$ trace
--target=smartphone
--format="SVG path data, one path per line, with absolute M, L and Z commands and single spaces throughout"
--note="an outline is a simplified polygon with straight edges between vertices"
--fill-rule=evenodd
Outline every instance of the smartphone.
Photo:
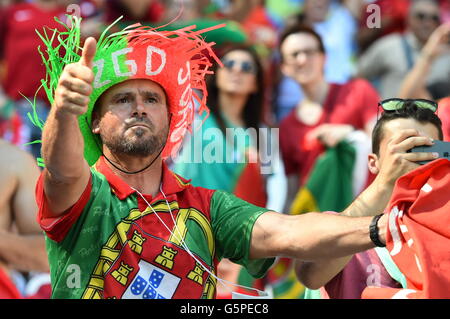
M 409 152 L 435 152 L 439 154 L 438 158 L 445 158 L 449 160 L 450 160 L 450 142 L 446 142 L 438 140 L 434 140 L 434 145 L 429 146 L 427 145 L 419 146 L 415 147 L 408 151 Z M 424 161 L 416 162 L 421 165 L 426 164 L 432 160 L 428 161 Z

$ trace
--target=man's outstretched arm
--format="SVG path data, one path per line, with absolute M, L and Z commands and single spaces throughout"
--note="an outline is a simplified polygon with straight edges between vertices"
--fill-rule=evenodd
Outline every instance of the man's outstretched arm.
M 415 146 L 424 145 L 430 145 L 431 141 L 428 137 L 418 136 L 418 132 L 412 128 L 407 130 L 403 130 L 392 136 L 388 142 L 384 156 L 383 164 L 375 180 L 341 215 L 354 217 L 369 216 L 374 216 L 378 214 L 383 213 L 391 197 L 396 180 L 403 175 L 419 166 L 416 162 L 426 158 L 427 160 L 434 159 L 434 155 L 430 153 L 407 153 L 406 151 Z M 306 287 L 313 289 L 317 289 L 325 285 L 339 273 L 340 273 L 354 255 L 350 255 L 345 257 L 336 259 L 328 257 L 317 261 L 310 261 L 296 260 L 295 270 L 298 278 Z
M 254 259 L 279 256 L 309 261 L 318 260 L 325 258 L 337 258 L 346 256 L 375 247 L 369 236 L 369 227 L 372 217 L 366 217 L 356 218 L 318 213 L 310 213 L 293 216 L 272 212 L 268 212 L 258 218 L 253 228 L 251 244 L 250 257 Z M 387 221 L 384 215 L 379 221 L 380 239 L 384 242 Z
M 95 55 L 96 45 L 95 39 L 89 37 L 85 43 L 81 59 L 79 62 L 67 65 L 64 69 L 55 92 L 55 99 L 43 131 L 42 146 L 42 154 L 46 167 L 44 171 L 44 189 L 50 210 L 55 217 L 61 215 L 76 203 L 85 189 L 90 177 L 90 169 L 84 158 L 84 141 L 78 125 L 78 116 L 86 112 L 92 90 L 92 84 L 94 76 L 92 70 L 92 62 Z
M 377 176 L 378 182 L 373 184 L 354 201 L 344 212 L 344 216 L 319 213 L 311 213 L 295 216 L 290 216 L 271 212 L 264 214 L 258 218 L 253 229 L 251 247 L 251 258 L 258 258 L 277 256 L 284 256 L 298 259 L 304 261 L 319 261 L 327 260 L 325 264 L 335 258 L 345 257 L 374 247 L 369 236 L 369 226 L 374 215 L 382 214 L 391 195 L 395 180 L 400 176 L 419 166 L 414 162 L 435 159 L 435 155 L 431 153 L 406 153 L 406 150 L 418 145 L 431 145 L 432 141 L 428 137 L 420 136 L 415 129 L 400 132 L 391 138 L 387 150 L 389 154 L 384 161 L 384 166 Z M 379 220 L 380 240 L 385 241 L 386 221 L 386 215 Z M 341 259 L 337 265 L 343 264 Z

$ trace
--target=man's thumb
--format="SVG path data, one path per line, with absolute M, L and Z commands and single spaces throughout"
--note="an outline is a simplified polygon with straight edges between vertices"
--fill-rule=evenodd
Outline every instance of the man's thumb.
M 93 64 L 93 62 L 96 52 L 96 42 L 95 38 L 91 37 L 90 37 L 85 40 L 85 41 L 80 61 L 81 64 L 90 68 L 92 68 Z

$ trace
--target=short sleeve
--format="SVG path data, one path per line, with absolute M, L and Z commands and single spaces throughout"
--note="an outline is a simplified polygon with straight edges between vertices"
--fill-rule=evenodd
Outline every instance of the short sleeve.
M 269 210 L 256 206 L 246 202 L 229 193 L 222 191 L 215 191 L 211 200 L 211 217 L 213 230 L 216 240 L 217 254 L 219 258 L 227 258 L 236 263 L 244 266 L 251 275 L 257 278 L 262 277 L 274 262 L 275 258 L 265 259 L 257 259 L 249 260 L 251 238 L 253 227 L 258 217 Z
M 364 130 L 366 125 L 376 117 L 378 105 L 380 99 L 379 95 L 373 86 L 367 81 L 363 79 L 355 79 L 345 85 L 345 86 L 339 94 L 340 95 L 335 109 L 333 113 L 332 120 L 333 123 L 343 123 L 352 125 L 355 129 Z
M 49 238 L 57 242 L 61 242 L 65 237 L 71 228 L 77 221 L 91 198 L 92 193 L 93 177 L 94 175 L 92 174 L 81 196 L 75 204 L 59 217 L 52 217 L 52 214 L 48 206 L 48 202 L 43 185 L 43 180 L 44 172 L 42 172 L 37 182 L 35 196 L 36 194 L 36 200 L 38 207 L 38 211 L 37 220 L 41 227 Z

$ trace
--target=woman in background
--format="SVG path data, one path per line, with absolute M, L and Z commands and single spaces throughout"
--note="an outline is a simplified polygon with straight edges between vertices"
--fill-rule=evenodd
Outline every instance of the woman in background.
M 257 55 L 251 48 L 243 46 L 236 46 L 226 49 L 221 59 L 224 67 L 217 67 L 216 73 L 207 79 L 208 99 L 207 104 L 210 110 L 210 115 L 205 119 L 198 119 L 194 124 L 192 135 L 187 139 L 182 151 L 173 168 L 175 172 L 191 180 L 193 185 L 207 188 L 227 191 L 253 204 L 264 207 L 266 200 L 265 189 L 257 161 L 258 138 L 264 100 L 264 81 L 263 70 Z M 250 185 L 252 190 L 245 189 Z
M 214 74 L 207 79 L 208 97 L 207 104 L 210 110 L 209 116 L 205 119 L 198 119 L 194 124 L 192 135 L 187 139 L 181 152 L 174 165 L 173 171 L 190 180 L 193 185 L 207 188 L 227 191 L 257 206 L 265 207 L 267 197 L 265 189 L 265 182 L 258 163 L 258 144 L 260 123 L 262 117 L 264 98 L 264 71 L 257 55 L 251 48 L 244 46 L 235 46 L 224 50 L 221 59 L 223 67 L 217 66 Z M 217 276 L 232 283 L 238 282 L 238 276 L 241 276 L 240 282 L 252 285 L 252 279 L 241 281 L 242 277 L 249 278 L 244 271 L 239 274 L 241 267 L 225 259 L 219 263 Z M 217 298 L 231 298 L 231 290 L 240 291 L 234 288 L 228 289 L 218 283 L 217 288 Z

